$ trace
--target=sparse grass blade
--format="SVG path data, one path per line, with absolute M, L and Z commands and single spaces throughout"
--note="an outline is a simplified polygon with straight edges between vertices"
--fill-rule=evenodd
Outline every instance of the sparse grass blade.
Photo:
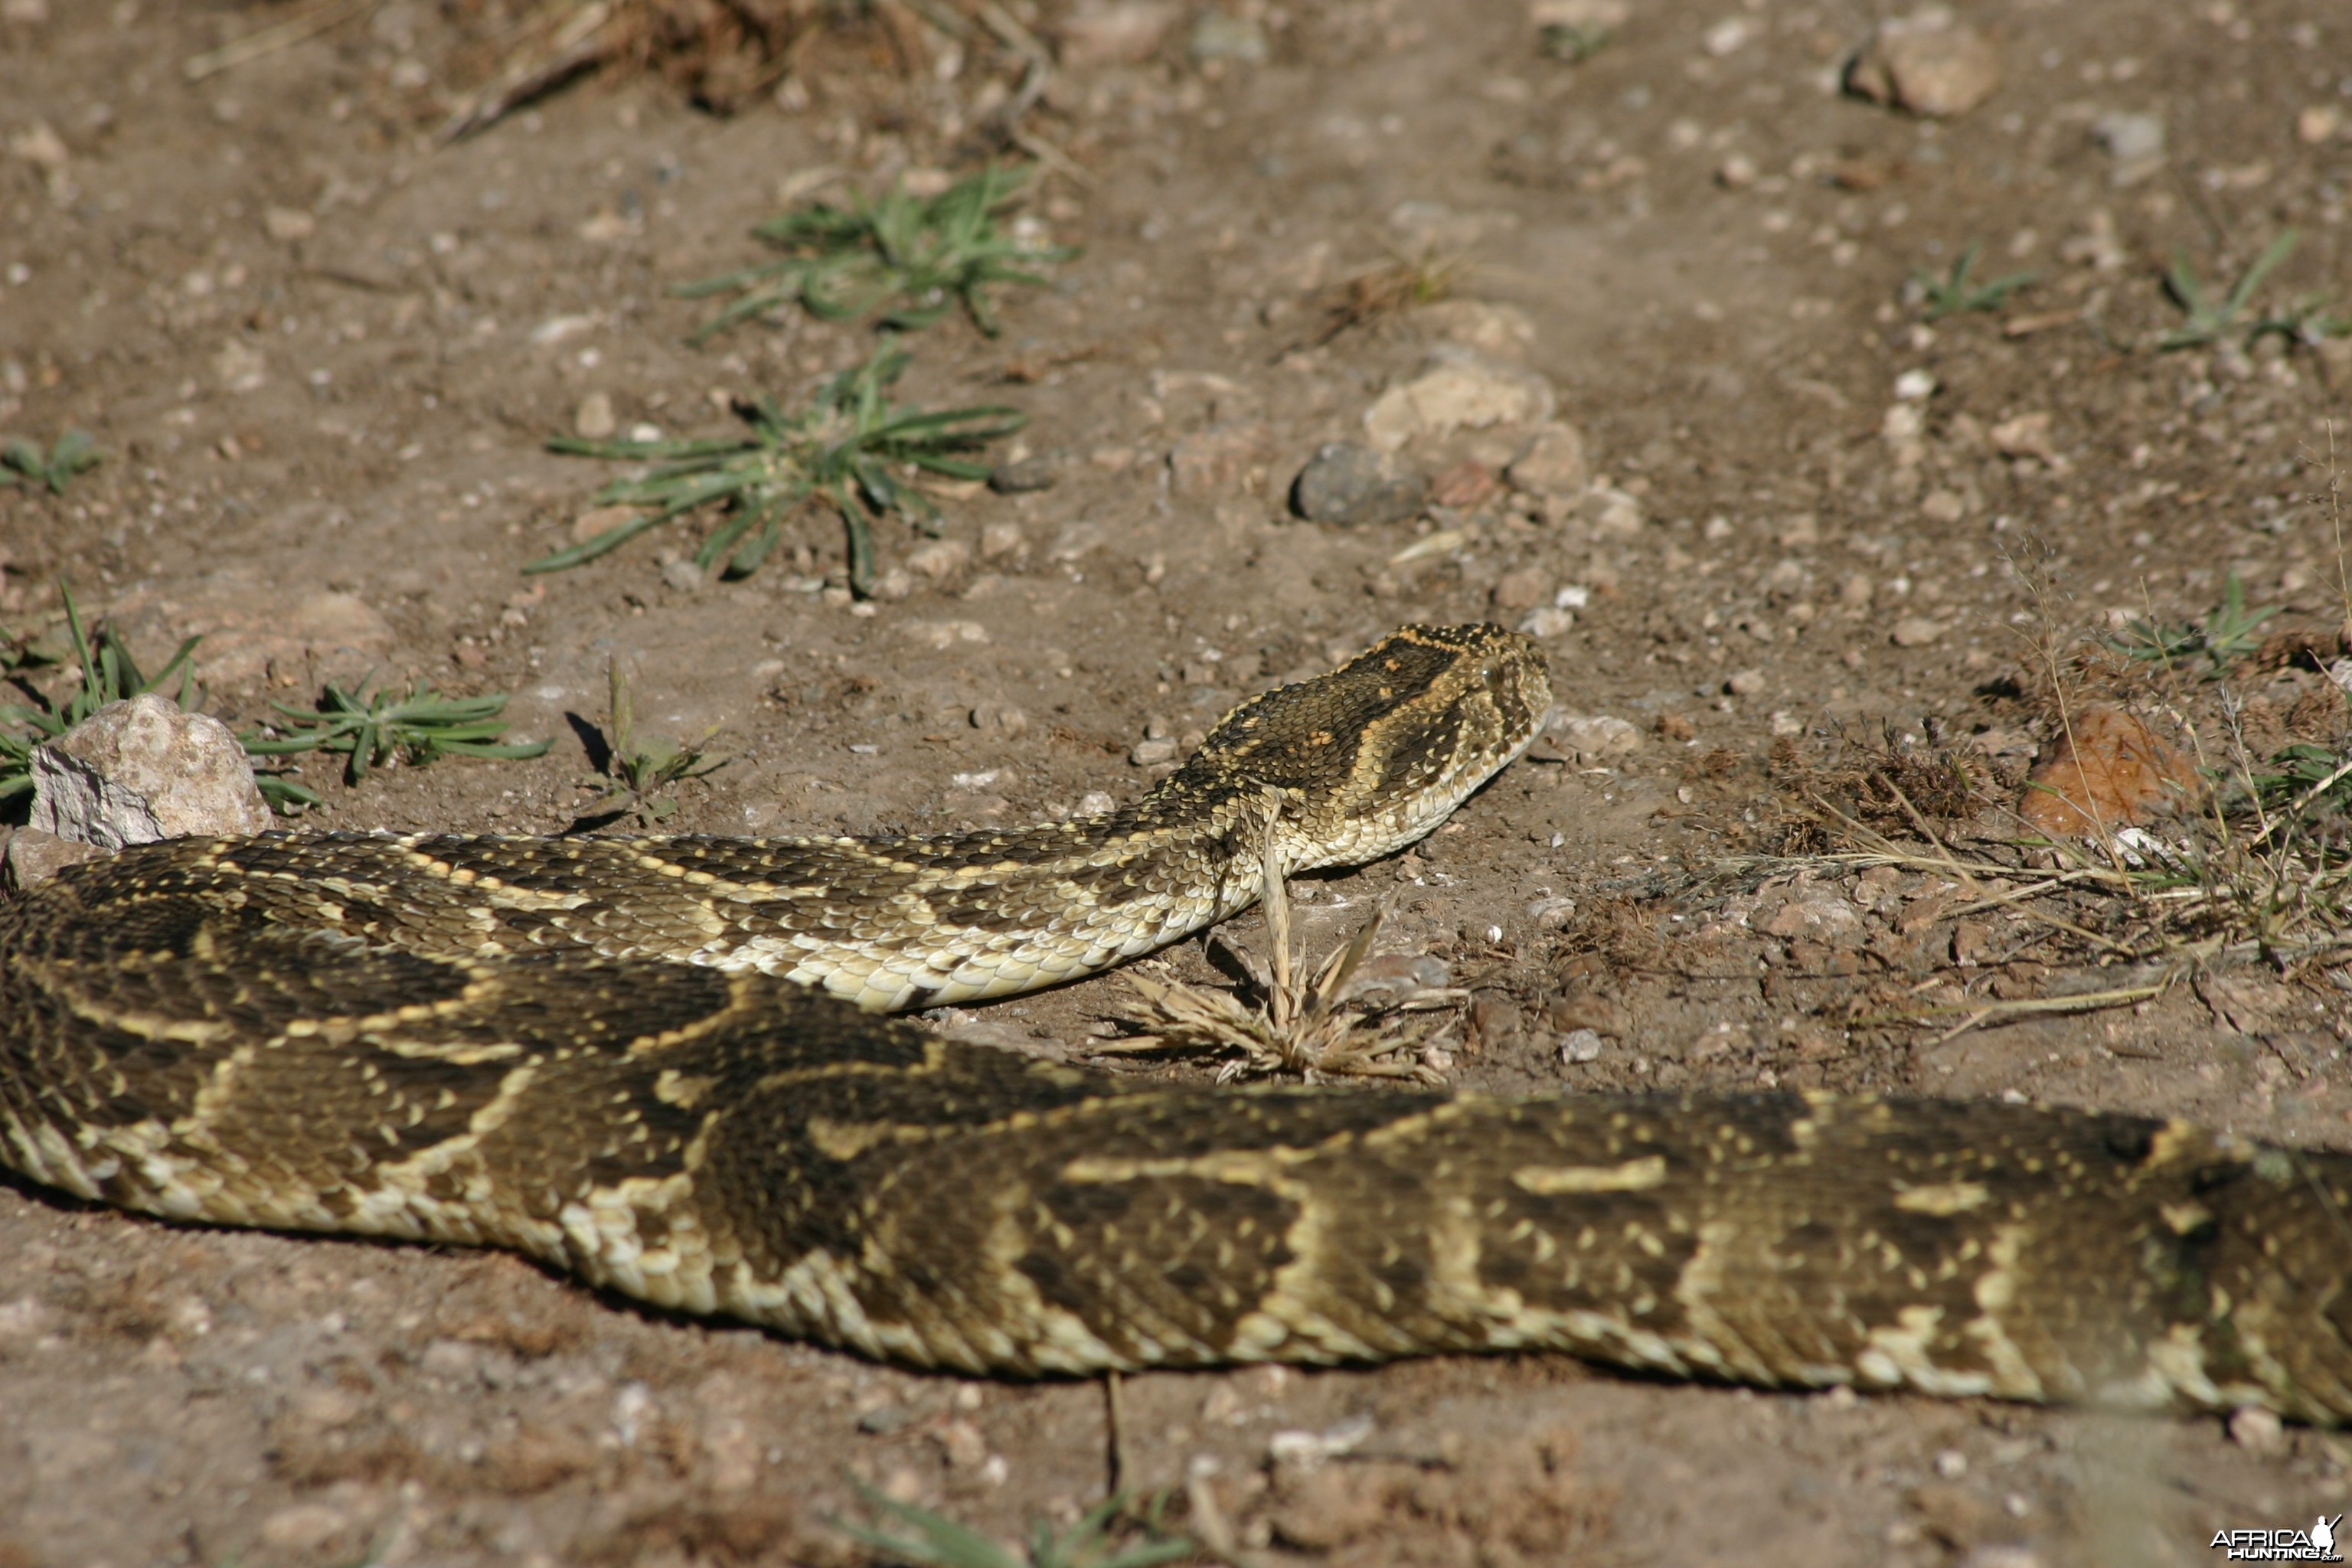
M 430 688 L 395 698 L 383 689 L 368 694 L 364 679 L 350 690 L 327 683 L 320 709 L 302 709 L 274 702 L 270 705 L 292 722 L 275 736 L 250 731 L 239 737 L 249 755 L 272 756 L 322 751 L 344 755 L 346 782 L 356 786 L 371 770 L 397 758 L 419 767 L 447 754 L 509 761 L 543 755 L 552 742 L 505 742 L 500 740 L 509 725 L 499 718 L 509 698 L 503 693 L 470 698 L 446 698 Z
M 2223 601 L 2199 622 L 2161 622 L 2144 617 L 2133 618 L 2117 636 L 2108 639 L 2108 646 L 2133 658 L 2177 668 L 2201 656 L 2207 660 L 2207 679 L 2218 679 L 2260 647 L 2259 629 L 2278 612 L 2275 606 L 2257 610 L 2249 608 L 2242 581 L 2234 571 L 2225 577 Z
M 1346 999 L 1349 982 L 1373 950 L 1386 910 L 1378 909 L 1346 944 L 1328 957 L 1309 982 L 1297 978 L 1284 867 L 1270 823 L 1261 850 L 1267 955 L 1264 960 L 1228 942 L 1224 945 L 1250 976 L 1258 995 L 1254 1005 L 1229 992 L 1211 992 L 1126 971 L 1121 975 L 1143 1005 L 1127 1020 L 1143 1032 L 1095 1047 L 1114 1052 L 1161 1049 L 1210 1052 L 1229 1058 L 1220 1080 L 1251 1073 L 1298 1072 L 1310 1082 L 1320 1077 L 1370 1077 L 1442 1082 L 1420 1056 L 1432 1030 L 1415 1027 L 1400 1016 L 1455 1007 L 1466 994 L 1450 988 L 1422 989 L 1384 1005 L 1351 1007 Z
M 191 657 L 201 638 L 186 638 L 157 674 L 150 677 L 140 668 L 127 643 L 109 622 L 88 629 L 69 586 L 60 584 L 71 655 L 79 677 L 69 697 L 57 702 L 34 695 L 37 705 L 0 704 L 0 805 L 7 805 L 31 790 L 30 762 L 34 748 L 59 737 L 110 703 L 162 690 L 176 678 L 171 697 L 184 711 L 202 700 L 201 689 L 194 687 Z
M 68 481 L 78 474 L 98 465 L 102 456 L 91 437 L 78 429 L 68 429 L 58 437 L 46 457 L 36 443 L 19 438 L 0 446 L 0 486 L 31 484 L 45 487 L 51 494 L 63 496 Z
M 2038 281 L 2039 273 L 2021 272 L 1979 283 L 1969 276 L 1982 244 L 1975 241 L 1963 249 L 1947 274 L 1940 276 L 1925 269 L 1915 269 L 1911 278 L 1920 301 L 1923 321 L 1934 321 L 1953 314 L 1997 310 L 2013 294 Z
M 894 1500 L 862 1483 L 856 1483 L 860 1496 L 873 1512 L 905 1528 L 907 1534 L 836 1520 L 835 1525 L 887 1563 L 913 1568 L 1147 1568 L 1201 1554 L 1202 1547 L 1186 1536 L 1162 1534 L 1156 1526 L 1157 1510 L 1147 1511 L 1143 1537 L 1121 1546 L 1111 1540 L 1113 1524 L 1129 1505 L 1127 1494 L 1115 1492 L 1059 1533 L 1045 1521 L 1034 1521 L 1027 1551 L 1015 1551 L 940 1512 Z
M 635 732 L 632 680 L 623 662 L 616 658 L 608 661 L 608 715 L 605 760 L 599 775 L 582 782 L 582 787 L 601 792 L 581 816 L 583 825 L 600 825 L 626 816 L 646 826 L 656 825 L 676 813 L 678 804 L 675 797 L 661 792 L 683 782 L 712 773 L 732 759 L 710 756 L 704 746 L 715 730 L 692 745 L 682 745 L 654 737 L 641 742 Z
M 1000 229 L 999 219 L 1032 177 L 1029 169 L 992 166 L 927 199 L 896 188 L 877 197 L 856 196 L 846 207 L 820 201 L 760 226 L 753 234 L 785 254 L 773 260 L 675 288 L 680 298 L 705 298 L 731 292 L 738 296 L 695 333 L 697 344 L 750 317 L 796 302 L 822 320 L 841 321 L 877 316 L 887 329 L 909 331 L 932 324 L 959 302 L 981 331 L 993 337 L 999 329 L 987 291 L 997 284 L 1044 287 L 1049 280 L 1031 268 L 1068 259 L 1078 253 L 1068 247 L 1031 248 Z
M 2269 274 L 2286 259 L 2300 241 L 2299 230 L 2288 227 L 2271 242 L 2223 298 L 2216 300 L 2190 265 L 2184 252 L 2177 251 L 2165 277 L 2165 289 L 2183 312 L 2185 320 L 2157 340 L 2159 350 L 2169 351 L 2210 344 L 2242 328 L 2259 331 L 2262 324 L 2247 319 L 2253 295 Z
M 756 570 L 781 537 L 782 520 L 798 504 L 819 493 L 833 503 L 845 526 L 851 587 L 862 596 L 871 593 L 875 556 L 868 518 L 893 513 L 936 534 L 939 510 L 921 491 L 901 481 L 892 468 L 914 468 L 963 480 L 985 477 L 987 465 L 962 458 L 1025 426 L 1026 415 L 1007 405 L 985 405 L 929 412 L 892 405 L 887 394 L 910 363 L 910 354 L 887 338 L 863 363 L 824 382 L 804 409 L 789 414 L 771 398 L 739 403 L 735 410 L 748 428 L 738 437 L 698 440 L 586 441 L 559 436 L 548 447 L 558 453 L 653 463 L 647 472 L 604 486 L 594 496 L 595 504 L 647 508 L 640 516 L 525 565 L 526 574 L 562 570 L 593 559 L 668 521 L 712 504 L 723 508 L 721 518 L 695 552 L 698 565 L 738 577 Z

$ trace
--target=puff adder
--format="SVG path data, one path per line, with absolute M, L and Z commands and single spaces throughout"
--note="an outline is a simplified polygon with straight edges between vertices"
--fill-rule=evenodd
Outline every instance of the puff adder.
M 1665 1375 L 2184 1409 L 2259 1405 L 2313 1422 L 2352 1418 L 2352 1157 L 2273 1150 L 2182 1125 L 2019 1106 L 1783 1096 L 1502 1098 L 1386 1089 L 1213 1088 L 1113 1076 L 940 1040 L 878 1012 L 1005 994 L 1095 971 L 1232 914 L 1255 898 L 1269 820 L 1292 868 L 1357 862 L 1412 843 L 1531 742 L 1551 699 L 1540 652 L 1511 632 L 1407 626 L 1332 674 L 1247 702 L 1147 798 L 1113 815 L 1005 832 L 915 838 L 551 840 L 328 836 L 165 842 L 70 870 L 0 913 L 0 1160 L 38 1183 L 173 1218 L 509 1247 L 632 1295 L 919 1365 L 1020 1374 L 1546 1347 Z

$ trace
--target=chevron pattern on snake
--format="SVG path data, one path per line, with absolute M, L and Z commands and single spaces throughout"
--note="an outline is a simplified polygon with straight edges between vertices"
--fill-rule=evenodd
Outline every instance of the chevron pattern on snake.
M 544 841 L 279 837 L 157 845 L 71 870 L 0 913 L 0 1158 L 28 1178 L 173 1218 L 509 1247 L 629 1294 L 914 1364 L 1018 1374 L 1549 1348 L 1672 1376 L 2211 1410 L 2254 1405 L 2315 1422 L 2352 1419 L 2352 1157 L 2282 1152 L 2182 1125 L 2019 1106 L 1760 1096 L 1500 1098 L 1387 1089 L 1217 1088 L 1097 1072 L 949 1042 L 860 1008 L 1004 993 L 1112 963 L 1245 905 L 1270 823 L 1291 866 L 1341 863 L 1410 843 L 1529 742 L 1550 699 L 1540 654 L 1498 628 L 1405 628 L 1334 674 L 1245 703 L 1178 773 L 1127 811 L 1051 827 L 926 839 Z

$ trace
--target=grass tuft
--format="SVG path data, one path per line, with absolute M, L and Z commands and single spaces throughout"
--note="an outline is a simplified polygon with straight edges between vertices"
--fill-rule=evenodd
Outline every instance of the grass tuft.
M 1307 346 L 1321 348 L 1349 331 L 1385 322 L 1416 307 L 1448 299 L 1461 280 L 1465 266 L 1462 258 L 1424 255 L 1418 258 L 1400 258 L 1359 273 L 1326 291 L 1323 296 L 1324 325 Z
M 1114 1522 L 1129 1505 L 1127 1494 L 1115 1492 L 1063 1531 L 1056 1532 L 1045 1521 L 1035 1521 L 1026 1550 L 1012 1549 L 943 1514 L 894 1500 L 860 1482 L 858 1491 L 870 1509 L 909 1531 L 898 1534 L 877 1527 L 835 1521 L 835 1525 L 886 1562 L 918 1568 L 1146 1568 L 1201 1554 L 1201 1547 L 1186 1536 L 1164 1534 L 1158 1526 L 1157 1508 L 1149 1511 L 1141 1538 L 1120 1545 L 1111 1539 Z
M 2165 275 L 2165 290 L 2184 313 L 2184 321 L 2158 339 L 2158 350 L 2169 351 L 2207 345 L 2244 328 L 2251 335 L 2274 324 L 2247 319 L 2253 294 L 2267 276 L 2286 259 L 2300 241 L 2299 230 L 2288 228 L 2273 240 L 2225 295 L 2217 300 L 2190 266 L 2185 253 L 2176 250 L 2174 259 Z
M 1218 940 L 1246 971 L 1256 994 L 1255 1005 L 1228 992 L 1209 992 L 1123 970 L 1121 976 L 1143 1004 L 1129 1019 L 1146 1032 L 1096 1047 L 1119 1052 L 1161 1049 L 1211 1052 L 1231 1058 L 1219 1075 L 1221 1082 L 1251 1074 L 1297 1072 L 1310 1081 L 1330 1077 L 1375 1077 L 1433 1083 L 1443 1079 L 1420 1058 L 1433 1028 L 1411 1025 L 1397 1015 L 1454 1009 L 1467 994 L 1454 989 L 1422 989 L 1383 1006 L 1365 1009 L 1348 1001 L 1348 985 L 1371 953 L 1387 910 L 1383 906 L 1307 979 L 1295 970 L 1285 869 L 1270 823 L 1262 851 L 1263 899 L 1269 957 L 1264 961 L 1226 939 Z
M 8 805 L 32 790 L 31 754 L 37 746 L 58 738 L 110 703 L 163 689 L 177 677 L 172 698 L 185 711 L 202 698 L 194 684 L 191 656 L 200 638 L 187 638 L 161 669 L 151 677 L 141 670 L 127 644 L 110 624 L 101 622 L 93 631 L 86 629 L 71 588 L 60 584 L 73 658 L 79 678 L 69 697 L 57 703 L 26 689 L 38 705 L 0 704 L 0 806 Z M 45 662 L 46 657 L 27 649 L 18 657 L 24 663 Z
M 33 441 L 18 438 L 0 446 L 0 489 L 26 484 L 46 488 L 51 494 L 62 496 L 73 476 L 96 466 L 103 457 L 91 437 L 78 429 L 68 429 L 58 437 L 46 456 Z
M 594 559 L 658 525 L 712 503 L 723 507 L 723 516 L 695 553 L 697 565 L 739 578 L 755 571 L 780 540 L 785 517 L 802 501 L 820 492 L 834 503 L 847 531 L 850 586 L 862 597 L 872 592 L 874 554 L 867 514 L 895 513 L 936 535 L 940 515 L 928 498 L 891 470 L 914 468 L 956 479 L 985 479 L 989 465 L 959 458 L 1024 427 L 1027 416 L 1007 405 L 965 407 L 929 413 L 890 403 L 885 394 L 910 363 L 908 353 L 887 339 L 864 363 L 825 381 L 804 409 L 790 415 L 768 397 L 735 405 L 749 429 L 740 436 L 694 440 L 588 440 L 563 436 L 550 439 L 549 449 L 564 454 L 653 463 L 648 472 L 606 485 L 594 495 L 595 504 L 646 507 L 642 515 L 524 566 L 526 574 L 562 570 Z
M 697 343 L 748 318 L 796 302 L 824 321 L 858 320 L 877 314 L 885 329 L 916 330 L 933 324 L 959 302 L 980 331 L 993 337 L 1000 330 L 986 291 L 999 283 L 1045 287 L 1048 280 L 1030 268 L 1071 258 L 1079 253 L 1069 247 L 1029 248 L 1000 228 L 998 219 L 1031 180 L 1031 170 L 992 166 L 927 199 L 896 188 L 877 197 L 856 196 L 845 206 L 819 201 L 757 226 L 755 235 L 785 253 L 777 259 L 677 287 L 672 292 L 691 300 L 734 292 L 738 297 L 698 330 L 691 341 Z
M 1911 277 L 1925 321 L 1934 321 L 1954 314 L 1996 311 L 2014 294 L 2038 281 L 2039 273 L 2021 272 L 1981 282 L 1971 279 L 1970 271 L 1982 246 L 1975 241 L 1963 249 L 1946 275 L 1939 276 L 1927 269 L 1915 269 Z
M 608 749 L 598 777 L 585 781 L 583 787 L 601 789 L 601 795 L 581 816 L 583 822 L 600 826 L 627 816 L 645 826 L 657 825 L 675 814 L 678 805 L 675 797 L 661 792 L 691 779 L 703 777 L 724 766 L 730 758 L 711 758 L 700 742 L 682 746 L 656 737 L 639 741 L 635 731 L 632 684 L 624 664 L 616 658 L 608 662 Z
M 500 760 L 528 759 L 545 754 L 552 742 L 503 742 L 499 739 L 509 727 L 499 717 L 509 698 L 501 692 L 469 698 L 446 698 L 429 688 L 396 698 L 381 689 L 370 694 L 365 678 L 350 691 L 328 682 L 320 709 L 301 709 L 272 701 L 271 705 L 292 724 L 273 726 L 280 734 L 246 733 L 239 737 L 249 755 L 270 756 L 327 751 L 345 756 L 345 783 L 356 786 L 371 770 L 397 758 L 412 766 L 423 766 L 446 754 Z
M 2256 610 L 2248 608 L 2243 584 L 2234 571 L 2226 576 L 2223 601 L 2199 622 L 2161 622 L 2147 617 L 2133 618 L 2117 636 L 2107 639 L 2107 646 L 2136 659 L 2177 669 L 2201 658 L 2207 662 L 2203 674 L 2210 679 L 2221 679 L 2234 665 L 2257 652 L 2262 647 L 2258 630 L 2277 613 L 2276 606 Z

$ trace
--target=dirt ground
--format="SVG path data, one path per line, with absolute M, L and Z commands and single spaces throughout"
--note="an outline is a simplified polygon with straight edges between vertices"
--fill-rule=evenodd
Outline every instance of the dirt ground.
M 2329 627 L 2344 617 L 2326 460 L 2352 359 L 2284 336 L 2156 352 L 2180 316 L 2158 281 L 2176 249 L 2221 289 L 2290 226 L 2301 241 L 2256 299 L 2352 300 L 2352 16 L 2322 0 L 1991 0 L 1960 8 L 1999 58 L 1998 90 L 1957 118 L 1918 119 L 1836 90 L 1874 7 L 1770 0 L 1645 4 L 1588 60 L 1557 58 L 1515 0 L 1238 7 L 1203 32 L 1188 6 L 1013 10 L 1063 49 L 1024 133 L 1053 156 L 1027 212 L 1052 240 L 1086 247 L 1048 289 L 1004 294 L 1000 340 L 950 319 L 912 339 L 911 399 L 1019 405 L 1052 489 L 945 496 L 947 552 L 879 524 L 883 598 L 849 600 L 837 522 L 815 508 L 751 577 L 696 583 L 691 519 L 577 570 L 526 579 L 521 563 L 566 542 L 609 466 L 544 450 L 604 399 L 618 427 L 720 433 L 730 395 L 794 395 L 867 352 L 866 331 L 783 313 L 689 348 L 703 307 L 667 290 L 754 257 L 747 229 L 793 200 L 971 164 L 973 129 L 1021 73 L 982 45 L 900 48 L 853 16 L 772 92 L 720 119 L 658 73 L 594 76 L 452 147 L 431 133 L 498 52 L 496 7 L 385 0 L 306 40 L 192 83 L 181 63 L 295 8 L 152 0 L 5 0 L 0 15 L 0 436 L 91 431 L 107 458 L 58 497 L 0 489 L 0 626 L 52 625 L 60 577 L 154 654 L 196 634 L 210 710 L 243 724 L 357 675 L 512 696 L 514 734 L 555 741 L 541 760 L 387 769 L 352 789 L 312 763 L 320 826 L 559 833 L 582 811 L 610 655 L 636 661 L 639 724 L 729 754 L 668 826 L 719 833 L 898 830 L 1027 819 L 1143 786 L 1137 742 L 1186 737 L 1265 683 L 1313 671 L 1405 620 L 1543 619 L 1563 704 L 1633 725 L 1631 750 L 1522 762 L 1413 855 L 1307 885 L 1304 915 L 1319 945 L 1371 897 L 1401 889 L 1396 940 L 1473 990 L 1449 1076 L 1487 1089 L 1810 1086 L 2040 1100 L 2169 1115 L 2302 1144 L 2352 1146 L 2352 1005 L 2325 975 L 2178 985 L 2138 1006 L 1924 1028 L 1868 1023 L 1877 995 L 2031 996 L 2124 983 L 2013 923 L 1942 920 L 1933 879 L 1726 874 L 1723 858 L 1783 848 L 1805 769 L 1828 778 L 1857 744 L 1975 746 L 2005 784 L 2053 737 L 2028 654 L 2060 629 L 2205 613 L 2235 571 L 2255 601 Z M 1103 1387 L 927 1377 L 594 1296 L 511 1258 L 170 1226 L 0 1186 L 0 1565 L 851 1562 L 856 1478 L 1007 1539 L 1101 1498 L 1110 1465 Z M 1534 1357 L 1127 1379 L 1120 1479 L 1214 1510 L 1267 1563 L 2203 1563 L 2216 1530 L 2297 1526 L 2346 1509 L 2352 1447 L 2323 1433 L 1960 1403 L 1673 1386 Z M 1302 521 L 1286 504 L 1293 475 L 1451 340 L 1520 401 L 1492 425 L 1413 435 L 1400 458 L 1441 484 L 1414 519 L 1362 526 Z M 1122 994 L 1106 979 L 946 1021 L 995 1040 L 1080 1049 Z M 1459 258 L 1452 301 L 1329 333 L 1331 289 L 1390 258 Z M 1550 497 L 1498 484 L 1547 396 L 1584 437 L 1591 486 Z M 2000 309 L 1925 322 L 1905 283 L 1979 241 L 1976 277 L 2040 275 Z M 2275 731 L 2327 682 L 2308 661 L 2234 675 L 2249 729 Z

